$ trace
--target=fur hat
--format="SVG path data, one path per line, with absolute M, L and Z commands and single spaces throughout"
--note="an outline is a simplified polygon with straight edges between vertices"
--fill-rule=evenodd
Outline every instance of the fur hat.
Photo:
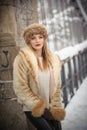
M 30 40 L 31 37 L 35 34 L 42 34 L 46 40 L 46 37 L 47 39 L 48 33 L 46 27 L 42 24 L 36 23 L 34 23 L 25 28 L 23 35 L 26 43 L 28 44 Z

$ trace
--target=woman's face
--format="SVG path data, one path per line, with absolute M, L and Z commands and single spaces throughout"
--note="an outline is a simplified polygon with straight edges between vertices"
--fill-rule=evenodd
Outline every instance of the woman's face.
M 44 39 L 43 35 L 39 34 L 35 34 L 37 35 L 33 35 L 30 40 L 30 43 L 33 49 L 37 51 L 41 51 L 44 44 L 45 39 Z

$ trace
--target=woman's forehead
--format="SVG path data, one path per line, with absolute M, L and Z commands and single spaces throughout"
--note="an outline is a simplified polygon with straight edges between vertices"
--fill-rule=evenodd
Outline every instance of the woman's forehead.
M 31 36 L 43 36 L 43 35 L 39 33 L 40 34 L 34 34 Z

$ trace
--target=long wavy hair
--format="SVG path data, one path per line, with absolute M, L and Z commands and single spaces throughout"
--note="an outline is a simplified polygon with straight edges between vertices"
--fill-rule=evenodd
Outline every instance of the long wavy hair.
M 49 51 L 48 50 L 46 41 L 48 34 L 46 27 L 44 25 L 36 23 L 30 25 L 26 28 L 25 29 L 23 34 L 24 38 L 24 39 L 27 45 L 30 46 L 31 45 L 30 42 L 32 36 L 38 34 L 44 35 L 43 36 L 45 40 L 45 42 L 42 48 L 42 55 L 43 59 L 42 64 L 43 62 L 43 68 L 41 65 L 37 56 L 37 60 L 38 66 L 40 69 L 41 70 L 43 70 L 41 71 L 46 70 L 49 68 Z

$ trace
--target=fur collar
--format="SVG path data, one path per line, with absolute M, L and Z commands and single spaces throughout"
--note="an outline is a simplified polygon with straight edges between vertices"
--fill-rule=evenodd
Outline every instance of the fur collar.
M 37 60 L 35 55 L 32 51 L 30 47 L 27 46 L 27 47 L 21 49 L 19 53 L 22 57 L 24 60 L 25 58 L 27 62 L 27 66 L 28 65 L 33 78 L 34 78 L 35 81 L 38 85 L 38 77 L 37 72 L 38 74 L 38 69 Z M 58 79 L 60 75 L 61 65 L 61 63 L 57 55 L 56 56 L 53 52 L 49 51 L 49 61 L 52 67 L 52 72 L 54 76 L 55 84 L 56 86 L 58 83 Z

